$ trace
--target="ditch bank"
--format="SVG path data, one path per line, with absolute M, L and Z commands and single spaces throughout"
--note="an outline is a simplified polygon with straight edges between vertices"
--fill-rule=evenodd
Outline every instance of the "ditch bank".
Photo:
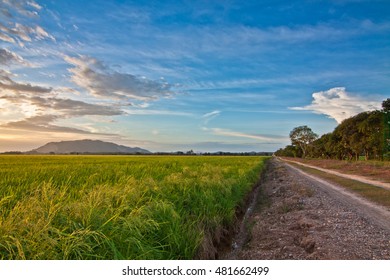
M 268 172 L 270 158 L 264 162 L 264 166 L 259 175 L 259 179 L 254 185 L 252 189 L 245 197 L 242 204 L 237 207 L 235 214 L 234 222 L 228 226 L 218 228 L 212 235 L 207 235 L 203 241 L 196 259 L 230 259 L 235 258 L 236 253 L 247 243 L 248 239 L 249 228 L 248 228 L 250 219 L 258 204 L 258 199 L 265 177 Z

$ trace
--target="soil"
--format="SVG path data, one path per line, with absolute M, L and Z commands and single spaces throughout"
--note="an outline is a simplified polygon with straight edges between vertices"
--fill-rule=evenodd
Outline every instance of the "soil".
M 351 259 L 365 260 L 372 259 L 390 259 L 390 210 L 375 205 L 344 190 L 338 186 L 326 182 L 311 175 L 310 176 L 280 160 L 274 158 L 269 161 L 269 165 L 260 187 L 256 205 L 251 215 L 243 220 L 244 226 L 233 241 L 232 249 L 227 253 L 221 256 L 222 259 L 266 259 L 276 260 L 289 259 L 295 260 L 316 259 L 344 260 Z

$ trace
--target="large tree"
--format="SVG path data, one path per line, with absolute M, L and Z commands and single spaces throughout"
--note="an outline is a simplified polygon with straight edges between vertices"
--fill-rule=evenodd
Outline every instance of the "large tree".
M 302 154 L 303 158 L 305 158 L 307 154 L 308 150 L 311 145 L 318 137 L 318 135 L 312 131 L 312 129 L 305 125 L 306 126 L 300 126 L 293 129 L 290 133 L 290 137 L 292 144 L 293 145 L 297 146 L 302 150 Z

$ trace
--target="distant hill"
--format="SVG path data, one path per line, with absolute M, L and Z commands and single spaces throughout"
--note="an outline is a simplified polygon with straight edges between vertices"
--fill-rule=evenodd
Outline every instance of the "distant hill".
M 73 153 L 88 154 L 150 154 L 151 152 L 147 150 L 138 147 L 134 147 L 134 148 L 121 145 L 118 145 L 114 143 L 97 140 L 91 140 L 87 139 L 85 140 L 66 141 L 56 142 L 51 142 L 29 152 L 31 153 L 46 154 L 54 153 L 57 154 L 69 154 Z

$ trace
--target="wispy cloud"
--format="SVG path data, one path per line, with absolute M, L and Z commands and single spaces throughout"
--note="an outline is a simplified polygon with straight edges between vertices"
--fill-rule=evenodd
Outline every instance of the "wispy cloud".
M 251 134 L 240 132 L 219 128 L 207 128 L 203 127 L 203 130 L 212 132 L 213 134 L 217 135 L 242 138 L 252 139 L 264 142 L 270 142 L 274 143 L 277 142 L 281 142 L 282 140 L 286 140 L 286 137 L 280 136 L 271 135 Z
M 144 146 L 148 147 L 149 150 L 154 151 L 164 151 L 168 152 L 183 151 L 185 152 L 189 150 L 204 152 L 217 152 L 221 151 L 230 152 L 240 152 L 263 151 L 274 151 L 275 149 L 271 143 L 246 143 L 242 142 L 238 143 L 232 143 L 221 141 L 207 141 L 203 142 L 176 143 L 144 143 Z
M 55 38 L 47 32 L 40 26 L 36 25 L 32 27 L 28 26 L 18 23 L 16 23 L 10 26 L 6 26 L 0 23 L 0 31 L 4 32 L 0 38 L 1 40 L 12 43 L 17 43 L 21 46 L 24 46 L 24 42 L 30 42 L 34 39 L 36 40 L 40 40 L 48 38 L 54 40 L 55 42 Z
M 34 106 L 38 107 L 41 111 L 52 110 L 67 117 L 82 116 L 90 115 L 103 116 L 108 116 L 121 115 L 122 111 L 116 108 L 111 106 L 92 104 L 81 101 L 74 100 L 68 99 L 64 99 L 51 97 L 45 98 L 36 96 L 34 97 L 25 97 L 24 101 L 30 102 Z M 20 97 L 18 100 L 19 101 L 24 99 Z
M 24 47 L 25 42 L 32 42 L 33 40 L 37 40 L 50 39 L 55 41 L 55 38 L 39 25 L 37 24 L 26 25 L 16 21 L 20 18 L 14 16 L 18 14 L 25 17 L 30 18 L 39 18 L 38 12 L 42 7 L 34 1 L 18 0 L 0 0 L 0 11 L 8 20 L 0 21 L 0 40 L 10 43 L 18 44 L 19 46 Z
M 18 121 L 8 123 L 0 126 L 1 127 L 8 129 L 23 130 L 27 131 L 42 132 L 55 132 L 64 133 L 81 134 L 114 135 L 116 134 L 93 133 L 89 131 L 70 127 L 60 126 L 53 124 L 59 117 L 54 115 L 43 115 L 41 116 L 36 116 L 28 118 Z
M 78 100 L 57 97 L 57 95 L 67 90 L 64 88 L 51 88 L 28 84 L 30 83 L 15 82 L 12 78 L 12 74 L 0 69 L 0 97 L 3 120 L 2 127 L 35 131 L 44 131 L 82 133 L 88 133 L 88 131 L 81 130 L 69 127 L 54 125 L 53 122 L 65 119 L 83 116 L 112 116 L 124 114 L 118 106 L 109 105 L 93 104 Z M 17 121 L 6 121 L 9 116 L 20 119 Z
M 209 122 L 210 121 L 215 118 L 221 114 L 221 111 L 216 110 L 211 112 L 210 112 L 203 115 L 202 118 L 204 121 L 204 125 L 208 124 Z
M 1 12 L 7 17 L 12 18 L 13 16 L 9 9 L 11 9 L 16 12 L 22 15 L 29 17 L 34 17 L 38 16 L 38 11 L 42 8 L 39 4 L 32 0 L 1 0 L 0 3 Z
M 350 78 L 359 75 L 381 76 L 386 74 L 386 72 L 381 73 L 373 72 L 372 70 L 362 69 L 353 69 L 340 71 L 336 69 L 334 70 L 329 70 L 319 69 L 319 71 L 311 72 L 313 71 L 305 71 L 291 74 L 282 72 L 272 76 L 262 75 L 252 78 L 240 78 L 223 80 L 221 79 L 216 81 L 204 82 L 190 82 L 185 85 L 187 89 L 192 91 L 205 90 L 203 91 L 214 90 L 241 89 L 251 87 L 255 88 L 258 87 L 291 86 L 299 84 L 307 84 L 309 83 L 315 85 L 324 81 L 328 81 L 339 80 L 345 78 Z M 262 95 L 266 98 L 275 98 L 275 95 Z M 241 95 L 245 97 L 245 93 Z
M 206 119 L 218 116 L 219 114 L 220 116 L 221 111 L 216 110 L 211 112 L 210 112 L 203 115 L 202 118 L 206 118 Z
M 172 85 L 163 80 L 151 80 L 145 77 L 138 77 L 138 76 L 126 73 L 122 73 L 111 69 L 100 61 L 94 58 L 85 56 L 73 57 L 67 56 L 63 59 L 75 67 L 69 69 L 69 71 L 72 75 L 71 80 L 80 87 L 86 90 L 91 94 L 96 97 L 124 100 L 138 100 L 142 101 L 155 100 L 164 97 L 168 97 L 174 94 Z
M 11 105 L 19 105 L 22 107 L 29 108 L 29 113 L 37 116 L 41 116 L 49 114 L 55 114 L 59 118 L 68 118 L 72 117 L 93 115 L 96 116 L 114 116 L 123 114 L 122 110 L 115 106 L 92 104 L 81 101 L 48 96 L 43 97 L 34 95 L 24 94 L 8 94 L 0 96 L 0 100 Z M 30 86 L 28 92 L 31 93 L 31 89 Z M 4 106 L 3 110 L 7 110 L 5 106 Z
M 334 40 L 341 39 L 345 40 L 348 37 L 379 32 L 389 31 L 390 27 L 390 22 L 375 23 L 370 20 L 363 20 L 359 21 L 355 20 L 350 20 L 352 21 L 320 23 L 313 25 L 300 25 L 293 27 L 285 26 L 271 27 L 265 32 L 267 40 L 276 42 L 281 41 L 293 43 L 298 43 L 310 41 Z
M 13 38 L 6 34 L 2 33 L 0 33 L 0 40 L 5 41 L 3 42 L 15 43 L 15 40 Z M 0 31 L 2 31 L 1 24 L 0 22 Z
M 208 26 L 203 26 L 189 27 L 180 32 L 168 34 L 167 39 L 163 39 L 165 44 L 174 44 L 179 41 L 181 41 L 179 52 L 183 54 L 190 52 L 194 55 L 204 53 L 208 54 L 212 53 L 219 57 L 236 56 L 245 52 L 248 54 L 255 54 L 273 52 L 288 48 L 293 45 L 321 42 L 333 42 L 344 41 L 349 38 L 370 34 L 384 33 L 390 31 L 390 22 L 386 21 L 382 22 L 374 22 L 370 20 L 351 20 L 342 22 L 338 21 L 323 22 L 314 24 L 298 25 L 281 25 L 262 28 L 243 25 L 226 26 L 224 25 L 211 28 Z M 187 33 L 195 34 L 192 38 L 188 38 Z M 170 43 L 165 41 L 170 39 Z M 185 43 L 182 42 L 185 37 Z
M 32 85 L 28 83 L 19 83 L 14 81 L 11 77 L 12 74 L 3 70 L 0 69 L 0 88 L 2 91 L 2 93 L 9 93 L 9 92 L 14 94 L 25 93 L 29 93 L 33 94 L 38 93 L 48 93 L 52 91 L 52 89 L 50 88 L 39 86 Z
M 380 100 L 373 100 L 372 96 L 370 99 L 369 99 L 349 93 L 348 93 L 344 87 L 337 87 L 324 91 L 316 92 L 312 94 L 313 99 L 311 104 L 301 107 L 291 107 L 288 109 L 295 110 L 302 110 L 311 111 L 318 114 L 324 114 L 340 123 L 345 119 L 353 116 L 364 111 L 369 111 L 381 108 L 381 104 Z
M 127 108 L 123 109 L 124 113 L 128 115 L 164 115 L 192 117 L 195 115 L 189 112 L 184 112 L 167 110 L 163 110 L 143 109 L 138 109 L 136 108 L 132 109 Z
M 0 48 L 0 65 L 4 65 L 9 66 L 15 63 L 20 64 L 27 66 L 29 66 L 31 65 L 22 58 L 22 57 L 15 53 L 4 48 Z

